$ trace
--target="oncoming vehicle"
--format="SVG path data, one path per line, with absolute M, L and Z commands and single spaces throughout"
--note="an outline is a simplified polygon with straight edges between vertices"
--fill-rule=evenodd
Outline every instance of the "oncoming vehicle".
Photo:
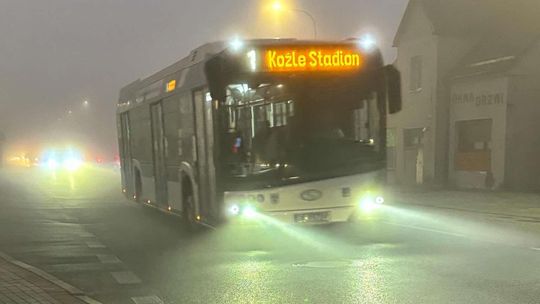
M 81 152 L 75 149 L 71 148 L 50 148 L 43 151 L 39 159 L 41 166 L 49 170 L 54 170 L 52 171 L 60 170 L 75 171 L 79 169 L 82 165 L 84 160 L 83 156 Z
M 214 224 L 237 217 L 265 218 L 298 223 L 324 223 L 350 220 L 356 213 L 361 203 L 383 203 L 383 198 L 378 187 L 385 179 L 386 157 L 386 115 L 401 110 L 400 75 L 392 66 L 383 66 L 381 55 L 376 48 L 364 48 L 355 40 L 332 42 L 273 39 L 210 43 L 193 50 L 189 56 L 149 77 L 129 84 L 120 91 L 117 116 L 123 191 L 129 198 L 174 214 L 182 215 L 187 223 Z

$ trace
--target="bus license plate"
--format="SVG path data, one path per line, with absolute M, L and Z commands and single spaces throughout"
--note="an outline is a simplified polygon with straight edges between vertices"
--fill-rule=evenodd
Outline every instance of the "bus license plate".
M 330 212 L 326 211 L 328 212 L 305 213 L 301 214 L 295 214 L 294 217 L 296 223 L 324 223 L 329 221 L 330 216 Z

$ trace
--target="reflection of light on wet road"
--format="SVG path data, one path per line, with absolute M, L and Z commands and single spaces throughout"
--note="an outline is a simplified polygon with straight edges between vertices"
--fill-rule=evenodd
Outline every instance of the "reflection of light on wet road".
M 345 273 L 345 282 L 349 282 L 350 286 L 350 300 L 355 303 L 359 302 L 366 303 L 388 303 L 388 296 L 385 292 L 384 267 L 391 267 L 383 262 L 385 260 L 377 256 L 372 256 L 361 260 L 355 260 Z M 375 254 L 372 252 L 368 252 L 368 255 Z
M 330 253 L 334 251 L 332 247 L 327 245 L 324 241 L 320 235 L 316 235 L 312 232 L 305 228 L 313 228 L 311 227 L 304 227 L 303 230 L 301 226 L 297 226 L 290 224 L 284 223 L 264 214 L 259 214 L 258 218 L 263 223 L 271 230 L 276 229 L 280 232 L 292 238 L 301 244 L 309 246 L 318 250 L 323 251 Z
M 62 168 L 55 170 L 51 170 L 46 167 L 36 167 L 32 172 L 32 178 L 27 181 L 47 196 L 62 199 L 95 199 L 99 197 L 110 197 L 113 192 L 117 198 L 120 194 L 119 175 L 117 171 L 111 169 L 90 164 L 82 164 L 77 170 L 70 170 Z
M 417 206 L 386 206 L 388 217 L 380 222 L 383 224 L 406 228 L 412 230 L 467 239 L 480 242 L 494 243 L 507 246 L 528 248 L 538 243 L 537 235 L 517 230 L 511 221 L 506 222 L 511 225 L 502 226 L 500 221 L 496 224 L 494 216 L 488 213 L 474 212 L 465 212 L 457 210 L 436 208 L 422 209 Z

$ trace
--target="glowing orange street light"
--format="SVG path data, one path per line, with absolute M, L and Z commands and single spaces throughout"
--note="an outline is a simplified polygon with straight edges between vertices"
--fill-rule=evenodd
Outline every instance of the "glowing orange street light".
M 275 11 L 281 11 L 283 8 L 283 4 L 279 1 L 274 1 L 272 5 L 272 9 Z
M 314 40 L 315 39 L 317 39 L 317 25 L 316 21 L 314 17 L 311 13 L 306 10 L 295 8 L 289 8 L 284 5 L 281 1 L 277 0 L 273 2 L 271 6 L 272 10 L 276 12 L 280 12 L 286 10 L 301 13 L 309 17 L 312 23 L 313 27 Z

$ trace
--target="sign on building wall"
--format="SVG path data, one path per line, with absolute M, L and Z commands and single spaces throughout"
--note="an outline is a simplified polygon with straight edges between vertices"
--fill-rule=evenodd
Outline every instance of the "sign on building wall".
M 454 93 L 452 96 L 452 104 L 456 105 L 464 104 L 478 106 L 500 105 L 505 103 L 504 96 L 503 92 L 488 92 L 484 93 L 472 92 L 461 92 L 459 93 Z

